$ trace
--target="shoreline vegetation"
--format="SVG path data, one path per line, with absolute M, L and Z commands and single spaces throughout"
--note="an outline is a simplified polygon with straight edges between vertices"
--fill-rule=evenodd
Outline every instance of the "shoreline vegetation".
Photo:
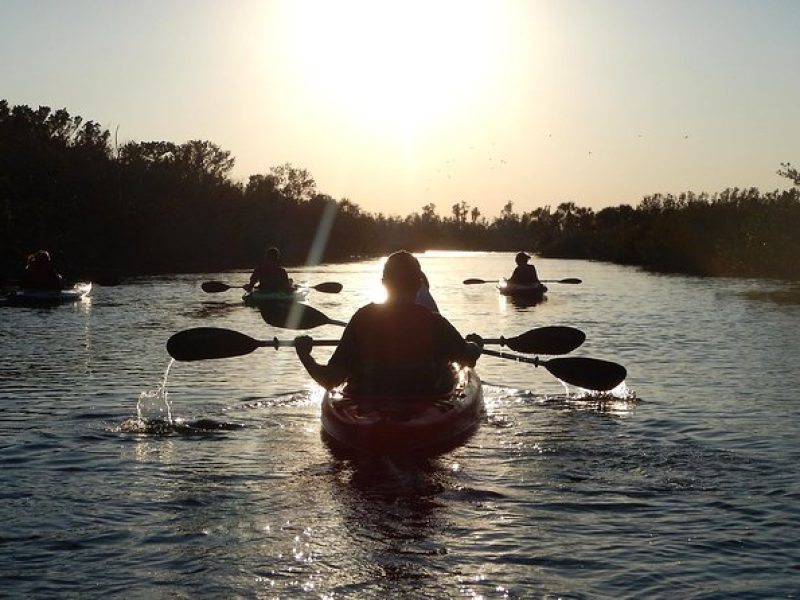
M 29 252 L 49 248 L 59 269 L 69 278 L 101 280 L 125 276 L 246 269 L 259 259 L 266 244 L 280 247 L 286 265 L 306 264 L 309 248 L 321 247 L 313 262 L 337 262 L 385 254 L 402 247 L 411 250 L 531 251 L 543 257 L 601 260 L 659 271 L 711 276 L 764 277 L 800 281 L 800 235 L 800 172 L 787 162 L 777 172 L 791 182 L 792 188 L 763 193 L 755 188 L 730 188 L 717 193 L 656 194 L 644 197 L 636 208 L 625 204 L 596 211 L 568 202 L 518 213 L 509 200 L 498 217 L 488 219 L 464 201 L 455 201 L 442 216 L 432 203 L 405 217 L 367 212 L 344 197 L 338 200 L 318 191 L 311 173 L 286 163 L 238 183 L 229 176 L 236 159 L 211 141 L 194 140 L 179 144 L 163 141 L 117 143 L 110 131 L 59 108 L 12 106 L 0 99 L 0 281 L 18 278 Z

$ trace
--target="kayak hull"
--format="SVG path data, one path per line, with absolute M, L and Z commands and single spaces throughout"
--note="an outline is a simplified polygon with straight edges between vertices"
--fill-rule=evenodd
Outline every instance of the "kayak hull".
M 498 285 L 498 290 L 501 295 L 516 298 L 520 298 L 532 301 L 539 301 L 543 300 L 548 289 L 545 285 L 540 283 L 534 284 L 519 284 L 501 279 Z
M 88 295 L 92 287 L 92 283 L 82 283 L 60 290 L 46 290 L 21 288 L 10 294 L 6 297 L 6 301 L 9 305 L 18 306 L 53 306 L 72 303 L 79 301 Z
M 450 392 L 428 397 L 395 398 L 353 397 L 337 392 L 326 392 L 322 402 L 321 415 L 322 433 L 325 440 L 336 450 L 361 456 L 379 455 L 434 456 L 450 451 L 467 441 L 479 427 L 484 413 L 482 383 L 473 369 L 464 369 L 459 372 L 458 382 Z
M 257 307 L 273 302 L 298 302 L 304 300 L 309 292 L 308 288 L 298 287 L 290 291 L 268 292 L 257 290 L 245 293 L 242 297 L 245 305 Z

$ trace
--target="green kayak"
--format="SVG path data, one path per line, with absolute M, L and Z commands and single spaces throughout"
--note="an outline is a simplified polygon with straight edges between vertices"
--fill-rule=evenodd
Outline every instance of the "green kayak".
M 309 289 L 305 287 L 296 287 L 291 290 L 283 291 L 265 291 L 257 289 L 246 293 L 241 297 L 246 305 L 258 307 L 271 302 L 298 302 L 304 300 L 309 293 Z

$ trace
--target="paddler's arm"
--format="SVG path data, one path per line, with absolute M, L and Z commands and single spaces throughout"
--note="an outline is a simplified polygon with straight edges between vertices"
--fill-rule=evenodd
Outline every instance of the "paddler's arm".
M 321 386 L 328 390 L 343 384 L 347 377 L 346 371 L 341 367 L 334 365 L 323 365 L 318 363 L 311 355 L 311 351 L 313 347 L 313 339 L 309 336 L 298 336 L 295 340 L 295 350 L 301 362 L 311 377 Z
M 246 291 L 251 291 L 259 280 L 259 269 L 260 268 L 256 267 L 250 277 L 249 283 L 244 285 L 243 288 Z
M 461 335 L 449 321 L 440 315 L 436 315 L 439 317 L 439 333 L 442 346 L 441 347 L 445 357 L 450 360 L 466 366 L 474 367 L 481 354 L 481 348 L 483 344 L 482 338 L 478 335 L 473 333 L 464 338 Z

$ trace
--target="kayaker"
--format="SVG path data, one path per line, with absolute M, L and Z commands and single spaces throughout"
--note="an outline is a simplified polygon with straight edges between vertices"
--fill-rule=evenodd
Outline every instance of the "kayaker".
M 382 304 L 369 303 L 356 312 L 345 329 L 341 341 L 326 365 L 319 364 L 311 355 L 313 340 L 308 336 L 296 337 L 296 352 L 307 371 L 316 382 L 328 390 L 347 382 L 347 391 L 358 394 L 372 394 L 380 396 L 406 396 L 435 393 L 449 390 L 453 380 L 452 362 L 473 366 L 480 355 L 481 338 L 473 333 L 465 339 L 445 318 L 416 303 L 416 295 L 421 282 L 421 270 L 418 260 L 405 250 L 391 254 L 384 265 L 382 281 L 387 292 L 387 300 Z
M 270 247 L 266 250 L 263 262 L 256 266 L 250 278 L 250 283 L 243 286 L 246 291 L 250 291 L 256 288 L 261 291 L 270 292 L 289 292 L 293 289 L 292 280 L 290 279 L 286 270 L 280 266 L 280 251 L 275 247 Z
M 424 272 L 421 272 L 421 277 L 420 286 L 416 296 L 416 303 L 427 308 L 433 312 L 438 313 L 439 311 L 438 307 L 430 292 L 429 282 Z
M 520 252 L 515 256 L 515 261 L 517 265 L 512 275 L 507 281 L 513 283 L 523 285 L 531 285 L 540 283 L 535 266 L 532 264 L 528 264 L 531 256 L 524 252 Z
M 48 251 L 44 250 L 40 250 L 28 256 L 27 263 L 21 281 L 21 287 L 25 289 L 50 290 L 61 290 L 63 287 L 63 278 L 56 270 Z

